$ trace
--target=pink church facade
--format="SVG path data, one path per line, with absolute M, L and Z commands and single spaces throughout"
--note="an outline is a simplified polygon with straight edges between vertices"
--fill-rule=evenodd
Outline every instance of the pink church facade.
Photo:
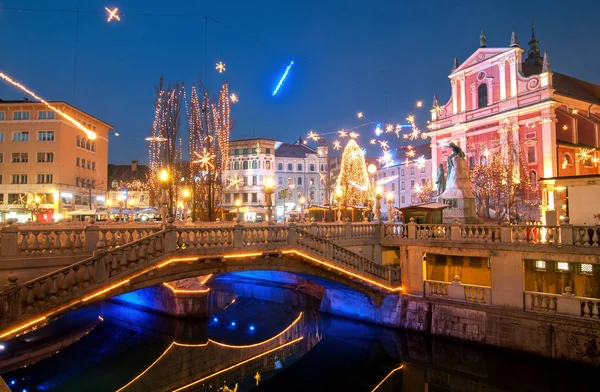
M 446 157 L 452 153 L 447 144 L 452 141 L 465 151 L 467 161 L 471 167 L 485 155 L 498 153 L 508 143 L 512 143 L 523 156 L 527 173 L 532 182 L 538 184 L 537 189 L 527 193 L 524 198 L 532 201 L 539 200 L 541 220 L 548 224 L 558 223 L 560 217 L 565 215 L 566 195 L 563 189 L 553 186 L 553 179 L 559 177 L 599 174 L 598 163 L 600 156 L 596 150 L 600 147 L 600 86 L 589 83 L 552 71 L 546 53 L 542 59 L 532 28 L 532 35 L 527 53 L 520 48 L 514 32 L 509 47 L 501 48 L 487 48 L 484 34 L 480 38 L 480 47 L 465 61 L 459 65 L 455 59 L 455 68 L 449 76 L 452 94 L 447 104 L 439 105 L 435 97 L 429 126 L 431 139 L 433 179 L 437 177 L 438 164 L 446 164 Z M 557 211 L 549 215 L 546 211 Z

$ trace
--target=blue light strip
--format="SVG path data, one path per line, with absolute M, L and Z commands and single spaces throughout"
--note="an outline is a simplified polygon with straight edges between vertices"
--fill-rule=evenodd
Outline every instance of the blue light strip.
M 294 63 L 294 61 L 291 61 L 289 65 L 287 67 L 283 75 L 279 81 L 272 95 L 275 96 L 286 78 L 291 67 Z

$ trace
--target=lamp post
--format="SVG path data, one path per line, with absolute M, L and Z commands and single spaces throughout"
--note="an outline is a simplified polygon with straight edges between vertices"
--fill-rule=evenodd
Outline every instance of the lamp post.
M 184 189 L 182 193 L 184 200 L 184 210 L 185 208 L 183 219 L 185 221 L 187 221 L 188 217 L 189 203 L 190 192 L 188 188 Z
M 341 208 L 342 206 L 342 198 L 343 194 L 342 189 L 338 186 L 336 189 L 335 193 L 338 206 L 337 216 L 337 220 L 338 222 L 342 222 L 341 216 L 342 216 Z
M 266 177 L 264 185 L 267 213 L 267 222 L 271 224 L 272 214 L 272 195 L 274 192 L 274 181 L 273 177 Z
M 125 197 L 122 193 L 117 197 L 119 206 L 118 210 L 119 216 L 119 221 L 122 221 L 122 211 L 125 199 Z
M 236 217 L 238 224 L 240 221 L 239 214 L 239 210 L 241 205 L 241 201 L 240 199 L 236 199 L 235 201 L 235 205 L 237 209 L 236 213 Z
M 161 205 L 162 203 L 161 210 L 162 224 L 165 225 L 167 217 L 168 209 L 168 202 L 167 191 L 169 183 L 168 184 L 169 178 L 169 172 L 166 170 L 162 170 L 160 173 L 160 178 L 162 191 L 161 198 Z
M 134 210 L 135 200 L 132 198 L 130 198 L 128 203 L 129 203 L 130 212 L 130 216 L 131 222 L 133 222 L 135 221 L 135 217 Z
M 382 197 L 382 193 L 383 191 L 381 186 L 377 186 L 375 190 L 375 219 L 379 222 L 380 222 L 381 210 L 381 203 L 380 201 Z
M 110 222 L 111 215 L 111 211 L 112 201 L 111 199 L 107 199 L 105 203 L 106 207 L 107 207 L 108 217 L 108 221 Z
M 388 223 L 393 223 L 393 198 L 394 196 L 392 192 L 390 192 L 387 194 L 388 214 Z
M 184 220 L 183 216 L 184 212 L 184 206 L 183 202 L 179 201 L 177 204 L 177 208 L 179 211 L 179 217 L 182 221 Z
M 299 203 L 301 207 L 301 221 L 304 221 L 304 215 L 305 197 L 303 196 L 301 196 L 299 200 Z

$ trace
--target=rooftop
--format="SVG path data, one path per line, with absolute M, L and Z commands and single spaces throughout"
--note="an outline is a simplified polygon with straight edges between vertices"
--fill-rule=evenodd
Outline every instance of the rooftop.
M 47 101 L 47 103 L 52 105 L 56 105 L 60 104 L 69 106 L 71 108 L 83 113 L 92 118 L 102 123 L 111 129 L 115 128 L 110 124 L 92 115 L 87 112 L 72 105 L 64 101 Z M 0 105 L 8 104 L 21 105 L 26 105 L 37 104 L 47 106 L 43 103 L 39 101 L 30 100 L 26 98 L 22 100 L 6 100 L 0 99 Z
M 276 149 L 275 154 L 276 157 L 301 158 L 305 158 L 307 154 L 314 154 L 318 153 L 315 150 L 304 144 L 304 143 L 301 137 L 293 144 L 283 143 Z

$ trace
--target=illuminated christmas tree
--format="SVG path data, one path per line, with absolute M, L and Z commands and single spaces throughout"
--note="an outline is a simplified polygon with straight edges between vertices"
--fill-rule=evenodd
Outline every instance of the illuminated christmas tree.
M 342 203 L 346 206 L 353 206 L 367 204 L 372 197 L 367 168 L 363 151 L 354 139 L 350 139 L 345 148 L 342 155 L 341 167 L 336 186 L 342 191 Z

